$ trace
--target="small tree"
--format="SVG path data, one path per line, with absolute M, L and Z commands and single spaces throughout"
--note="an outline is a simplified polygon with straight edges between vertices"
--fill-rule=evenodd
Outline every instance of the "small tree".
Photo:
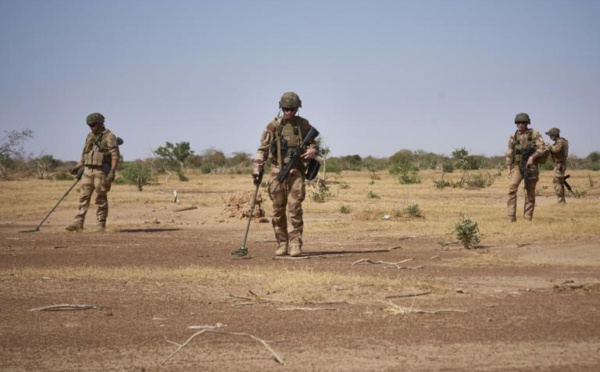
M 154 150 L 154 154 L 159 157 L 164 164 L 167 168 L 171 168 L 178 167 L 181 172 L 183 172 L 185 160 L 190 156 L 194 154 L 194 151 L 190 150 L 190 142 L 182 142 L 174 144 L 167 141 L 165 146 L 161 146 Z
M 4 177 L 8 168 L 9 168 L 15 158 L 21 158 L 23 155 L 23 150 L 22 143 L 29 138 L 33 138 L 33 131 L 25 129 L 27 130 L 5 132 L 5 134 L 0 142 L 0 177 Z

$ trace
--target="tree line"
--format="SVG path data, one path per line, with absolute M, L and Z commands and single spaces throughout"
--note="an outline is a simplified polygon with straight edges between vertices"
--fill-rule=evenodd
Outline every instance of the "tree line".
M 173 143 L 168 141 L 154 150 L 151 158 L 130 161 L 124 158 L 120 167 L 121 181 L 141 186 L 155 182 L 161 174 L 174 175 L 183 181 L 187 181 L 186 172 L 190 170 L 199 171 L 204 174 L 215 173 L 252 173 L 252 154 L 237 151 L 228 156 L 222 151 L 213 148 L 207 149 L 198 154 L 192 149 L 189 142 Z M 398 174 L 430 169 L 450 173 L 456 170 L 505 169 L 505 156 L 497 156 L 471 155 L 465 147 L 455 149 L 450 156 L 419 150 L 401 149 L 389 157 L 377 158 L 370 156 L 350 155 L 335 157 L 330 156 L 330 148 L 320 142 L 322 170 L 331 173 L 367 170 L 372 172 L 385 170 Z M 55 159 L 51 154 L 36 157 L 25 154 L 22 143 L 33 137 L 33 131 L 27 130 L 6 132 L 0 141 L 0 178 L 5 179 L 28 177 L 36 177 L 42 179 L 70 179 L 69 169 L 77 162 Z M 600 170 L 600 151 L 594 151 L 584 158 L 569 156 L 568 167 L 574 169 Z M 552 163 L 550 159 L 541 169 L 552 170 Z

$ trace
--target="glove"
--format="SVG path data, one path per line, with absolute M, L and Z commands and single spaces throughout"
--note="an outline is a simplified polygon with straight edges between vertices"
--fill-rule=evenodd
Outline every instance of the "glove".
M 261 184 L 262 180 L 262 173 L 253 173 L 252 175 L 253 179 L 253 183 L 255 186 L 259 186 Z
M 74 175 L 78 175 L 77 174 L 80 168 L 76 167 L 75 167 L 73 168 L 72 168 L 69 170 L 70 174 Z
M 115 173 L 114 171 L 110 171 L 107 176 L 107 183 L 112 183 L 115 179 Z

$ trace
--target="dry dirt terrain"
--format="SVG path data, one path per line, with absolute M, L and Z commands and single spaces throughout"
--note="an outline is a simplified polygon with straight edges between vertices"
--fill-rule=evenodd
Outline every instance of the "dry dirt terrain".
M 305 203 L 305 250 L 300 258 L 275 259 L 272 227 L 258 218 L 251 223 L 247 244 L 249 256 L 233 260 L 229 254 L 241 246 L 247 222 L 232 212 L 227 198 L 251 186 L 248 175 L 214 181 L 226 188 L 224 196 L 215 192 L 207 178 L 179 187 L 181 203 L 173 203 L 169 187 L 160 184 L 141 193 L 128 186 L 116 185 L 111 193 L 111 215 L 106 233 L 63 231 L 75 212 L 76 189 L 36 233 L 21 232 L 35 227 L 69 184 L 68 180 L 55 186 L 44 204 L 34 198 L 45 184 L 27 186 L 32 198 L 42 209 L 19 208 L 28 202 L 8 194 L 24 188 L 13 181 L 2 184 L 2 203 L 14 202 L 15 212 L 0 215 L 0 370 L 5 371 L 391 371 L 600 371 L 600 234 L 594 233 L 547 235 L 502 222 L 514 235 L 489 234 L 477 249 L 465 249 L 451 241 L 447 232 L 423 233 L 418 226 L 434 219 L 435 212 L 427 210 L 421 221 L 352 221 L 352 216 L 330 210 L 310 200 Z M 481 202 L 503 211 L 505 185 L 498 181 L 498 189 L 476 195 Z M 535 220 L 529 227 L 554 222 L 544 211 L 554 207 L 548 192 L 538 207 L 541 221 Z M 567 208 L 599 202 L 591 191 L 587 199 L 568 199 Z M 427 206 L 426 196 L 420 195 L 419 204 Z M 331 198 L 344 199 L 343 189 Z

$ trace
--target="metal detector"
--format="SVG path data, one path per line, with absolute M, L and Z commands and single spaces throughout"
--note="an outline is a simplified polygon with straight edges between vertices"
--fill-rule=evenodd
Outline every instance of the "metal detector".
M 81 170 L 77 175 L 75 181 L 63 195 L 60 199 L 54 206 L 40 222 L 36 227 L 36 228 L 31 230 L 27 230 L 19 231 L 22 233 L 37 232 L 41 229 L 40 228 L 42 225 L 58 206 L 70 192 L 80 180 L 83 172 Z M 83 167 L 80 169 L 83 170 Z
M 259 189 L 260 183 L 256 185 L 252 201 L 250 210 L 250 214 L 248 220 L 241 247 L 237 250 L 231 253 L 231 256 L 235 258 L 243 257 L 248 254 L 248 250 L 246 246 L 246 243 L 249 231 L 251 221 L 253 216 L 253 212 L 255 208 L 257 195 Z

